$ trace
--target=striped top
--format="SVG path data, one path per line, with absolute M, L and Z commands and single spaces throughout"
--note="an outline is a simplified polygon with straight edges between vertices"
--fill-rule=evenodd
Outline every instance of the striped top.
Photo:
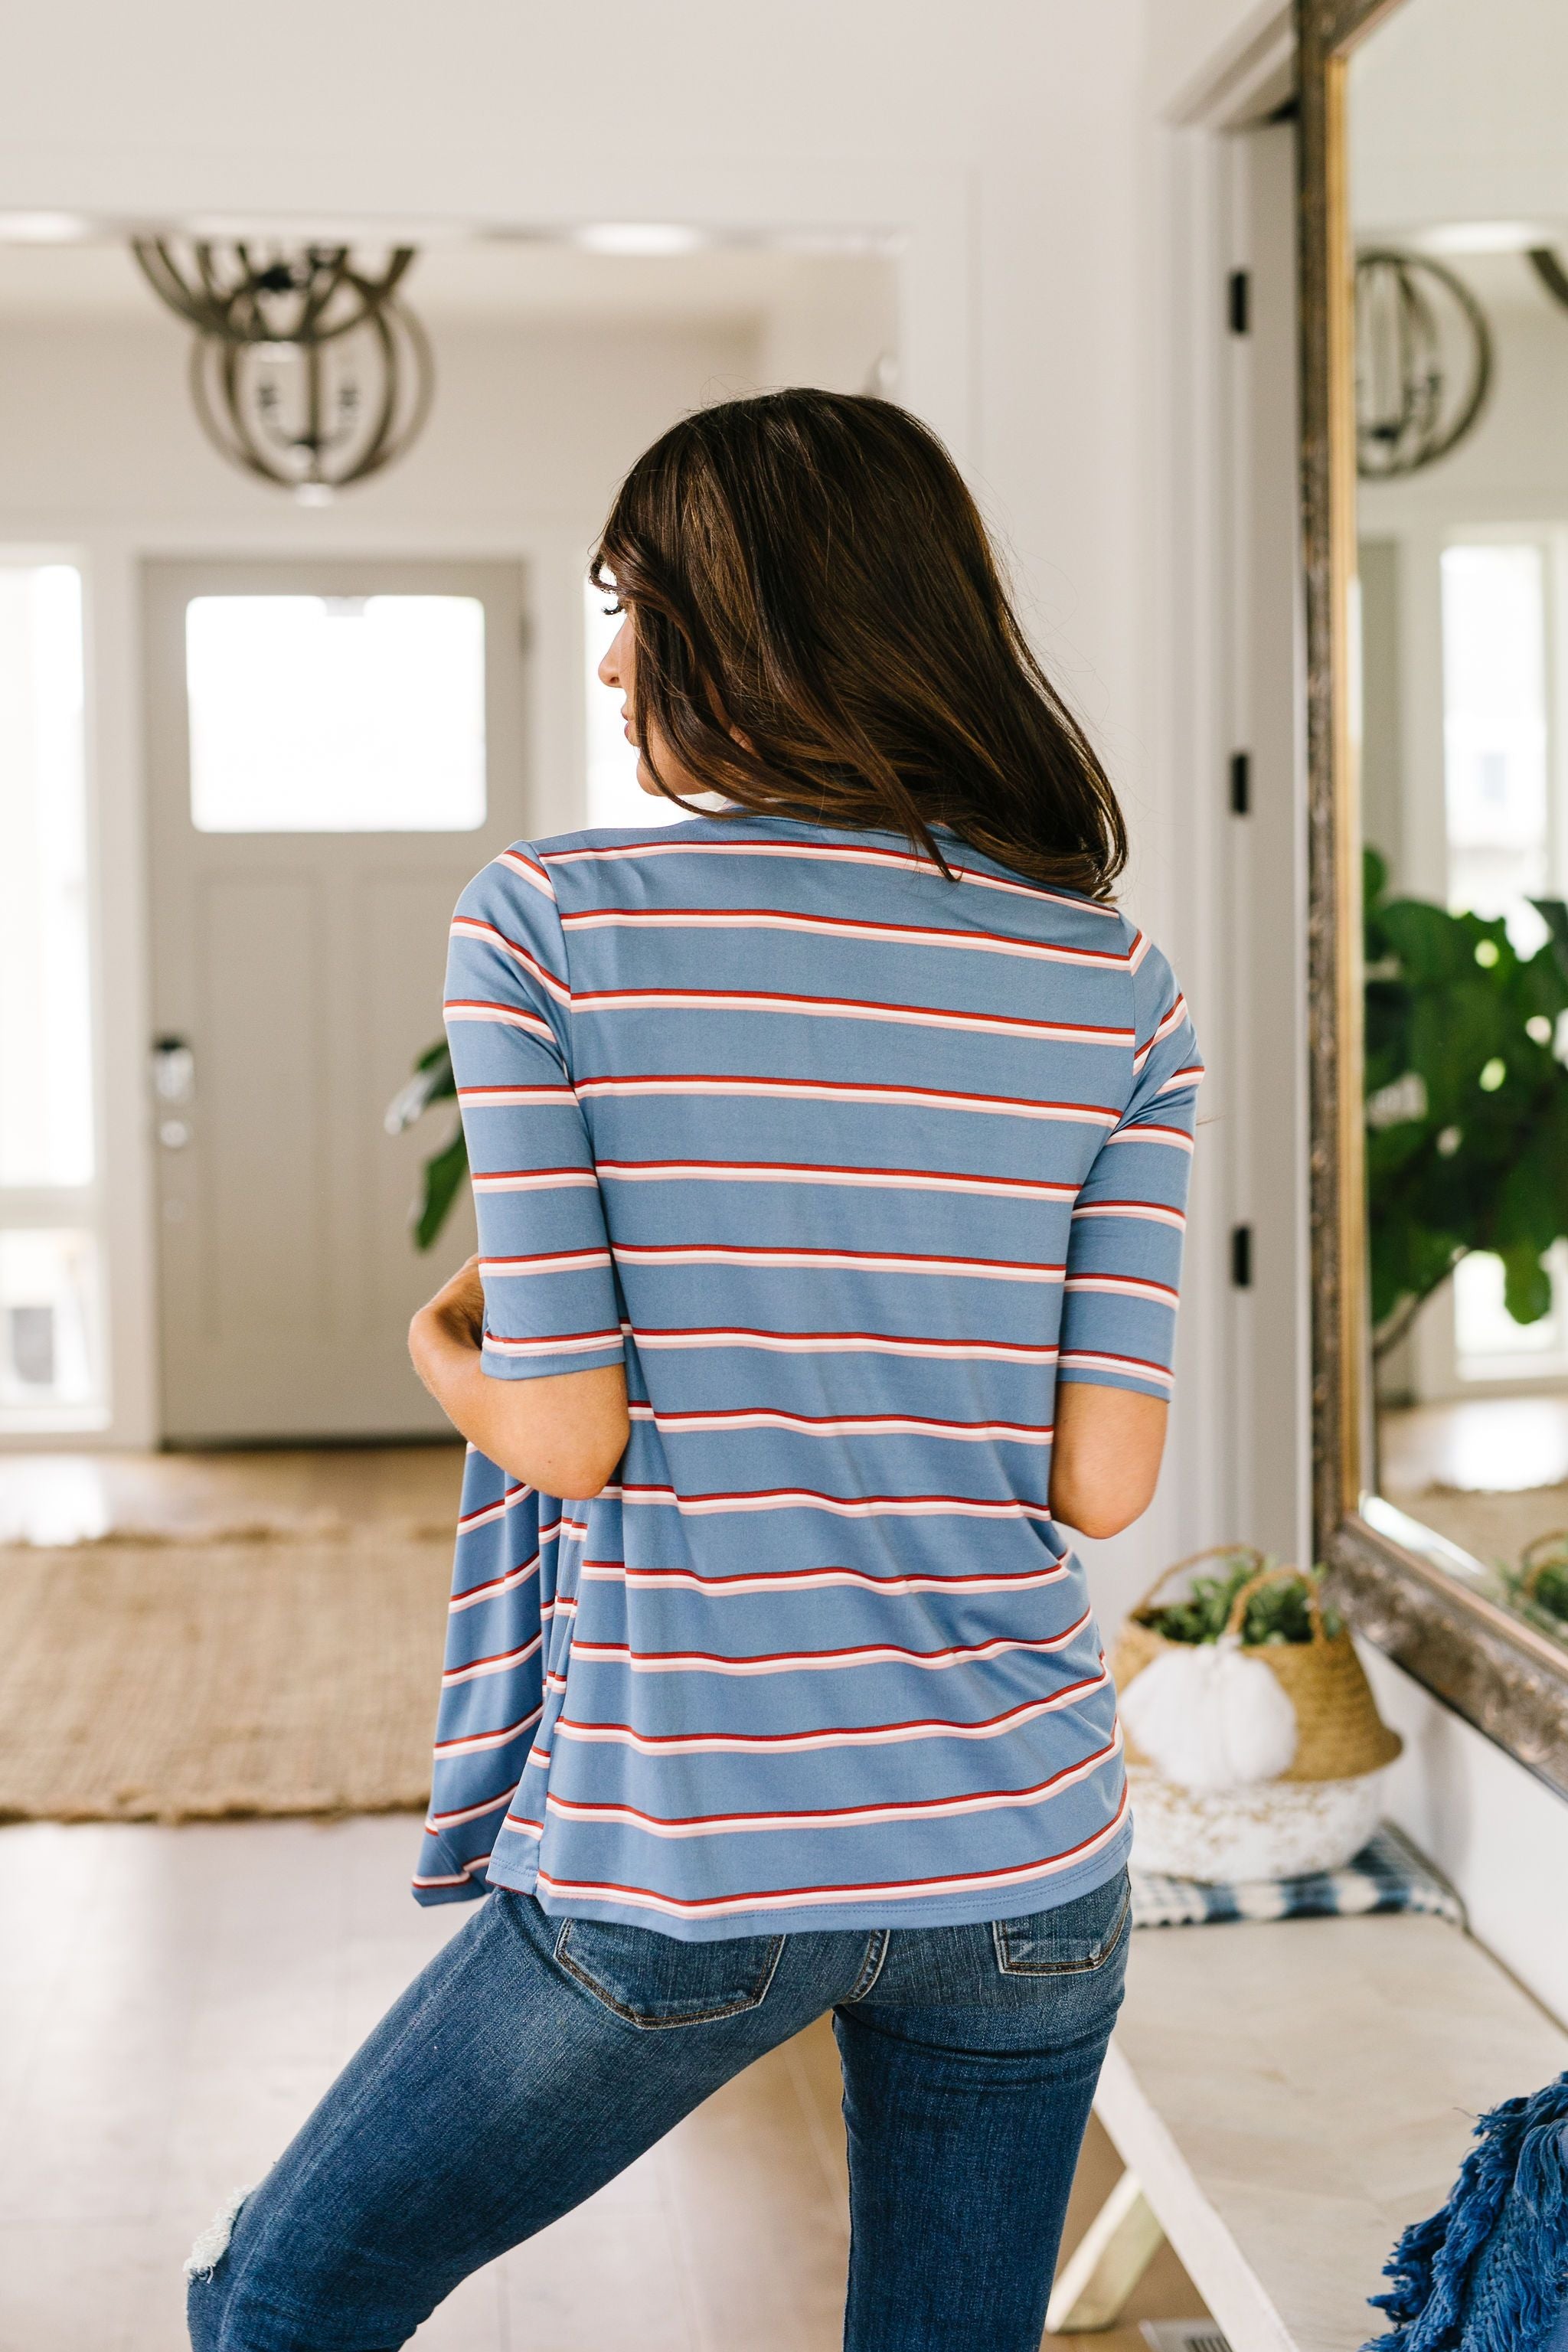
M 616 1479 L 588 1504 L 538 1494 L 468 1452 L 419 1898 L 454 1900 L 497 1884 L 533 1893 L 548 1913 L 628 1920 L 688 1939 L 796 1928 L 965 1923 L 1066 1902 L 1121 1868 L 1131 1835 L 1115 1705 L 1081 1568 L 1047 1507 L 1053 1391 L 1066 1379 L 1167 1395 L 1199 1058 L 1183 1000 L 1163 958 L 1121 911 L 1026 881 L 953 840 L 949 881 L 896 835 L 735 815 L 633 832 L 593 831 L 506 851 L 464 893 L 454 921 L 446 1011 L 479 1212 L 489 1374 L 520 1380 L 626 1360 L 632 1433 Z

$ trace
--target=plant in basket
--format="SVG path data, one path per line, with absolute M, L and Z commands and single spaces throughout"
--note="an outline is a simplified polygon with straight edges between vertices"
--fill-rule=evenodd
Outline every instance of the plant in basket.
M 1113 1657 L 1135 1812 L 1135 1860 L 1142 1868 L 1205 1880 L 1279 1878 L 1339 1867 L 1364 1844 L 1378 1818 L 1382 1771 L 1399 1751 L 1400 1740 L 1382 1723 L 1347 1628 L 1321 1599 L 1320 1572 L 1278 1562 L 1249 1547 L 1231 1544 L 1179 1562 L 1156 1581 L 1123 1626 Z M 1190 1581 L 1179 1598 L 1157 1599 L 1169 1580 L 1184 1573 Z

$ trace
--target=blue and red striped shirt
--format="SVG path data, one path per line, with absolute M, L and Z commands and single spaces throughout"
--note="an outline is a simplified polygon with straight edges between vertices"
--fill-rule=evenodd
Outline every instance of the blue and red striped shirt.
M 1184 1002 L 1164 961 L 1120 910 L 1031 882 L 949 838 L 950 880 L 895 835 L 736 814 L 635 832 L 585 832 L 504 852 L 465 892 L 454 921 L 446 1013 L 479 1210 L 488 1373 L 523 1380 L 625 1360 L 632 1433 L 617 1477 L 589 1503 L 536 1494 L 469 1450 L 419 1897 L 455 1900 L 496 1884 L 532 1892 L 548 1913 L 624 1919 L 688 1939 L 796 1928 L 956 1923 L 1031 1911 L 1080 1894 L 1121 1866 L 1131 1837 L 1116 1707 L 1081 1567 L 1047 1507 L 1053 1393 L 1064 1379 L 1168 1394 L 1198 1059 Z

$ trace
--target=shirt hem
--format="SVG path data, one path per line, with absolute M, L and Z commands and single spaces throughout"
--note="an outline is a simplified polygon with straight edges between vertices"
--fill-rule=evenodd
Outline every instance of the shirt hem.
M 540 1892 L 535 1871 L 490 1866 L 488 1885 L 531 1896 L 547 1916 L 557 1918 L 582 1917 L 642 1927 L 681 1942 L 883 1928 L 958 1927 L 1027 1916 L 1077 1900 L 1116 1875 L 1127 1864 L 1133 1832 L 1129 1820 L 1109 1844 L 1074 1868 L 1000 1889 L 994 1887 L 931 1898 L 879 1904 L 861 1900 L 835 1906 L 773 1906 L 725 1914 L 721 1918 L 675 1918 L 637 1903 L 618 1903 L 605 1897 L 569 1899 Z

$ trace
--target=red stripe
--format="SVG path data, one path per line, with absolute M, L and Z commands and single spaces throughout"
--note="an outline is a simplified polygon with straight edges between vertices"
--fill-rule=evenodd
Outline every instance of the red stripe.
M 1117 1753 L 1121 1743 L 1114 1738 L 1108 1744 L 1035 1783 L 1017 1789 L 954 1791 L 943 1796 L 915 1800 L 891 1800 L 862 1805 L 744 1811 L 724 1811 L 679 1816 L 660 1816 L 616 1801 L 572 1800 L 551 1792 L 547 1801 L 551 1810 L 558 1812 L 616 1813 L 660 1827 L 679 1828 L 700 1824 L 758 1821 L 789 1823 L 797 1819 L 850 1821 L 866 1814 L 883 1814 L 892 1810 L 913 1818 L 923 1811 L 963 1803 L 980 1805 L 987 1801 L 1041 1795 L 1061 1781 L 1090 1770 Z
M 628 1073 L 577 1079 L 574 1087 L 579 1097 L 620 1087 L 667 1086 L 809 1090 L 821 1096 L 832 1094 L 913 1097 L 934 1105 L 961 1107 L 967 1104 L 1000 1106 L 1031 1115 L 1056 1112 L 1069 1116 L 1100 1118 L 1114 1125 L 1122 1115 L 1113 1108 L 1090 1102 L 1066 1102 L 1030 1097 L 1019 1097 L 913 1086 L 896 1081 L 879 1082 L 770 1076 L 759 1073 L 671 1072 Z
M 616 907 L 592 907 L 561 914 L 562 926 L 589 924 L 596 920 L 653 925 L 681 919 L 727 927 L 753 921 L 761 927 L 798 927 L 878 935 L 894 934 L 911 941 L 947 944 L 987 950 L 1012 950 L 1049 960 L 1082 960 L 1110 966 L 1126 966 L 1126 953 L 1029 940 L 991 930 L 972 931 L 811 913 L 774 908 L 710 908 L 668 907 L 637 911 Z
M 1058 1263 L 955 1256 L 944 1254 L 795 1247 L 781 1245 L 700 1243 L 653 1244 L 617 1244 L 616 1256 L 635 1259 L 679 1258 L 699 1251 L 729 1258 L 789 1257 L 792 1261 L 837 1263 L 847 1260 L 869 1265 L 974 1265 L 994 1268 L 1001 1271 L 1047 1275 L 1066 1272 L 1063 1265 Z M 581 1255 L 581 1251 L 548 1254 L 559 1256 Z M 487 1264 L 535 1262 L 491 1259 Z
M 973 1722 L 947 1718 L 901 1718 L 872 1725 L 816 1727 L 809 1730 L 773 1733 L 739 1733 L 712 1728 L 675 1733 L 649 1733 L 616 1719 L 588 1723 L 562 1715 L 558 1719 L 558 1730 L 566 1738 L 574 1733 L 622 1732 L 632 1735 L 647 1746 L 672 1745 L 697 1739 L 739 1740 L 757 1748 L 805 1738 L 850 1740 L 905 1732 L 951 1733 L 959 1737 L 989 1730 L 1039 1707 L 1040 1700 L 1030 1700 Z M 1054 1706 L 1066 1706 L 1072 1697 L 1104 1687 L 1107 1678 L 1104 1672 L 1067 1686 L 1051 1696 Z
M 1047 1360 L 1058 1353 L 1056 1347 L 1047 1343 L 1007 1342 L 986 1339 L 956 1339 L 885 1332 L 767 1329 L 761 1327 L 638 1327 L 626 1326 L 633 1339 L 713 1339 L 720 1343 L 731 1333 L 743 1338 L 817 1340 L 829 1343 L 841 1340 L 891 1341 L 902 1346 L 937 1349 L 1005 1346 L 1022 1355 Z
M 793 1006 L 848 1017 L 885 1014 L 936 1024 L 957 1023 L 1030 1033 L 1048 1032 L 1052 1042 L 1071 1038 L 1132 1042 L 1132 1032 L 1114 1025 L 1033 1020 L 1027 1017 L 877 1000 L 835 999 L 785 990 L 725 990 L 645 987 L 574 992 L 574 1006 L 578 1010 L 616 1005 L 628 1000 L 640 1006 L 649 999 L 668 1000 L 679 1005 L 746 1006 Z
M 985 1882 L 1002 1884 L 1038 1875 L 1103 1842 L 1118 1829 L 1127 1811 L 1128 1793 L 1124 1784 L 1117 1811 L 1109 1822 L 1073 1846 L 1032 1863 L 1005 1870 L 944 1873 L 911 1879 L 740 1890 L 729 1895 L 681 1899 L 626 1883 L 556 1881 L 541 1869 L 538 1883 L 568 1898 L 602 1892 L 647 1898 L 651 1904 L 698 1914 L 720 1906 L 728 1908 L 772 1900 L 783 1906 L 795 1898 L 915 1894 L 928 1887 Z
M 671 1169 L 700 1169 L 721 1174 L 765 1176 L 779 1171 L 814 1176 L 926 1181 L 945 1185 L 1033 1192 L 1058 1197 L 1074 1197 L 1079 1188 L 1069 1183 L 1022 1177 L 988 1176 L 944 1170 L 832 1163 L 731 1161 L 690 1157 L 667 1160 L 597 1160 L 596 1173 L 612 1175 L 630 1171 L 658 1171 Z

